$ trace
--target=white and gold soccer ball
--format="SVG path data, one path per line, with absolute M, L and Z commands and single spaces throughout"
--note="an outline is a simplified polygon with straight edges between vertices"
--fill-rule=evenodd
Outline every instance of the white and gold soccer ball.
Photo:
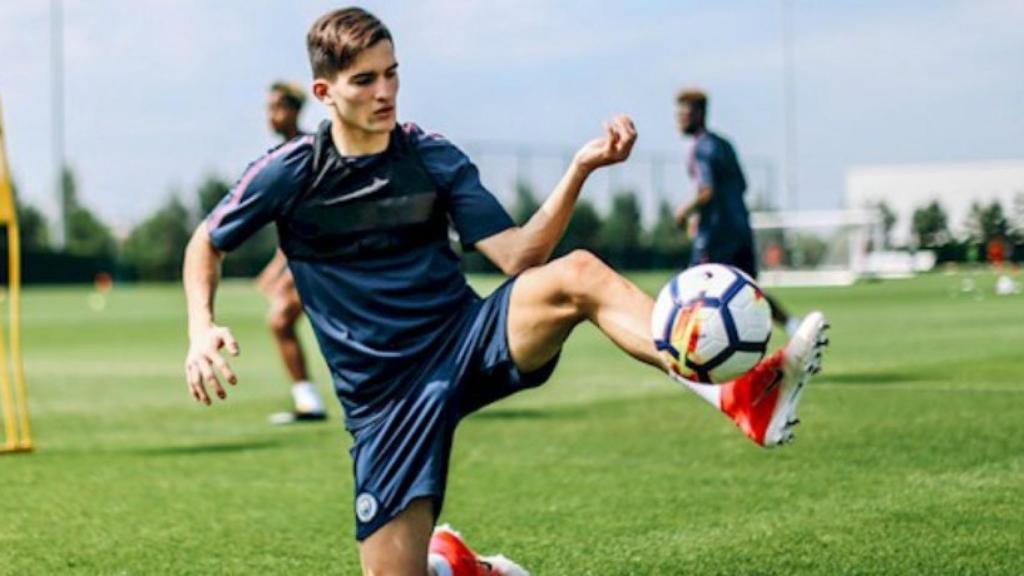
M 657 297 L 651 321 L 652 333 L 656 347 L 674 373 L 691 381 L 720 384 L 735 379 L 752 369 L 764 357 L 771 334 L 771 310 L 763 292 L 748 275 L 733 267 L 719 264 L 702 264 L 683 271 L 664 286 Z

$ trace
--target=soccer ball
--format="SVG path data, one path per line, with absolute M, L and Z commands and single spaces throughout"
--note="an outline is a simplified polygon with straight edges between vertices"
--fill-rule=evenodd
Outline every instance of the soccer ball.
M 764 356 L 771 333 L 771 309 L 763 293 L 748 275 L 733 267 L 719 264 L 702 264 L 683 271 L 661 289 L 650 321 L 655 345 L 673 372 L 688 380 L 706 383 L 724 383 L 743 375 L 755 366 Z

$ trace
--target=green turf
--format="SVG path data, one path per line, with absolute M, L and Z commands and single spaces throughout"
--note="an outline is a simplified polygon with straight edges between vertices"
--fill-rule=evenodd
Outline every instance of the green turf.
M 782 299 L 798 312 L 821 306 L 835 324 L 825 370 L 805 397 L 796 444 L 773 452 L 755 447 L 711 409 L 655 372 L 632 363 L 588 327 L 576 331 L 553 380 L 543 388 L 509 399 L 465 421 L 457 437 L 444 520 L 456 525 L 482 552 L 502 551 L 540 575 L 705 574 L 1019 574 L 1024 549 L 1024 296 L 994 297 L 991 274 L 976 275 L 978 292 L 961 293 L 962 276 L 939 275 L 838 289 L 778 290 Z M 352 524 L 349 440 L 332 405 L 334 420 L 326 425 L 275 429 L 264 423 L 268 413 L 288 407 L 283 374 L 263 324 L 264 305 L 249 284 L 229 283 L 220 291 L 219 318 L 236 330 L 244 355 L 234 362 L 242 382 L 226 402 L 207 409 L 190 402 L 181 374 L 185 346 L 183 298 L 176 286 L 117 287 L 101 312 L 91 309 L 86 289 L 30 289 L 25 296 L 25 354 L 38 452 L 0 458 L 0 574 L 354 574 L 358 571 Z M 636 277 L 649 292 L 657 289 L 665 274 Z M 327 379 L 317 355 L 312 361 L 325 391 Z M 477 282 L 489 290 L 493 278 Z

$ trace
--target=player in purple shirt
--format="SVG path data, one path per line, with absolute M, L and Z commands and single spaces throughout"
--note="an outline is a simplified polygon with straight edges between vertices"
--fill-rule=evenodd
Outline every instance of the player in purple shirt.
M 190 393 L 196 401 L 210 405 L 212 395 L 227 397 L 219 377 L 234 385 L 237 379 L 220 350 L 236 355 L 240 349 L 230 330 L 215 323 L 213 303 L 221 256 L 266 224 L 274 222 L 303 304 L 331 371 L 353 443 L 356 531 L 364 574 L 447 576 L 524 575 L 524 569 L 502 556 L 478 557 L 449 527 L 433 528 L 444 500 L 450 452 L 456 426 L 464 416 L 513 393 L 544 383 L 554 370 L 563 344 L 577 324 L 591 321 L 627 354 L 666 373 L 648 330 L 654 301 L 591 254 L 580 250 L 549 263 L 548 259 L 564 231 L 586 178 L 600 167 L 626 160 L 637 137 L 629 117 L 620 116 L 606 124 L 604 134 L 581 147 L 559 183 L 527 223 L 518 227 L 481 183 L 475 165 L 446 138 L 397 121 L 398 66 L 390 33 L 376 17 L 356 7 L 326 13 L 312 25 L 307 41 L 314 78 L 312 92 L 330 114 L 314 135 L 298 136 L 251 164 L 225 199 L 197 229 L 186 251 L 185 274 L 190 344 L 184 368 Z M 702 396 L 729 416 L 748 436 L 766 446 L 784 442 L 789 436 L 763 438 L 770 421 L 796 404 L 774 400 L 785 390 L 801 387 L 819 364 L 823 320 L 815 319 L 788 346 L 745 377 L 723 387 L 704 386 Z M 511 279 L 483 299 L 467 285 L 449 241 L 449 224 L 465 249 L 479 250 Z

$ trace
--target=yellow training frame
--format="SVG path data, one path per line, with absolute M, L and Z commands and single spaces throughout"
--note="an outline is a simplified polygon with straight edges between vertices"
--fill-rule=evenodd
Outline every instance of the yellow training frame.
M 26 389 L 21 351 L 20 300 L 21 268 L 18 226 L 9 169 L 7 161 L 1 106 L 0 108 L 0 226 L 6 226 L 8 245 L 8 297 L 3 299 L 7 304 L 7 327 L 10 333 L 9 348 L 7 336 L 4 330 L 5 321 L 0 317 L 0 399 L 4 429 L 4 442 L 0 447 L 0 454 L 31 451 L 33 447 L 31 438 Z

